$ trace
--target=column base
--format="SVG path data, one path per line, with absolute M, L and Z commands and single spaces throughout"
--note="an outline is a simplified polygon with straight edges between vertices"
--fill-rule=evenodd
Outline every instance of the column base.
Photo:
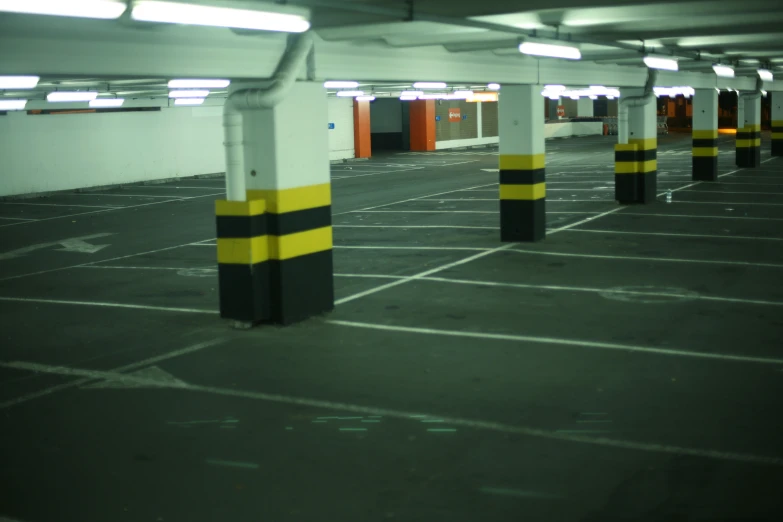
M 754 168 L 759 166 L 761 162 L 761 146 L 753 146 L 755 147 L 736 148 L 736 165 L 741 168 Z
M 287 259 L 270 261 L 270 279 L 271 285 L 269 289 L 271 306 L 270 321 L 285 325 L 294 323 L 333 310 L 334 306 L 333 267 L 332 249 Z
M 238 322 L 252 324 L 270 319 L 270 301 L 267 289 L 270 271 L 269 261 L 265 261 L 254 265 L 232 264 L 218 264 L 220 317 Z
M 695 181 L 717 181 L 718 177 L 718 156 L 694 156 L 692 159 L 692 179 Z
M 773 139 L 771 143 L 771 156 L 783 156 L 783 139 Z
M 501 242 L 533 242 L 543 240 L 546 234 L 546 210 L 545 198 L 533 200 L 500 200 L 500 218 Z

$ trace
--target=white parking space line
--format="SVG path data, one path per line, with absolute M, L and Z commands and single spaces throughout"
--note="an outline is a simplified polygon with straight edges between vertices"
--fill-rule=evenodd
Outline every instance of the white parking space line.
M 204 197 L 216 196 L 225 194 L 225 192 L 221 192 L 195 196 L 180 198 L 170 198 L 163 201 L 160 201 L 138 204 L 114 207 L 99 210 L 76 213 L 37 219 L 36 222 L 46 221 L 84 215 L 121 210 L 125 209 L 138 208 L 145 206 L 168 203 L 177 201 L 197 199 Z M 11 223 L 9 224 L 0 225 L 0 227 L 17 226 L 26 223 Z
M 184 247 L 189 245 L 192 243 L 186 243 L 179 245 L 125 255 L 107 259 L 93 261 L 79 264 L 44 270 L 36 272 L 22 274 L 0 278 L 0 281 L 5 281 L 23 278 L 25 277 L 44 274 L 54 272 L 93 265 L 101 263 L 105 263 L 138 256 L 162 252 Z
M 108 302 L 83 301 L 50 299 L 28 298 L 10 297 L 0 296 L 0 301 L 28 303 L 70 305 L 115 308 L 148 310 L 187 313 L 198 313 L 216 315 L 218 311 L 214 310 L 168 307 Z
M 175 271 L 188 270 L 217 270 L 214 266 L 202 267 L 165 267 L 143 266 L 129 266 L 107 265 L 87 265 L 83 266 L 77 266 L 73 268 L 92 269 L 108 269 L 131 270 L 171 270 Z
M 579 229 L 574 228 L 567 230 L 570 232 L 593 233 L 616 234 L 671 237 L 682 237 L 705 238 L 727 239 L 746 240 L 769 241 L 783 241 L 783 238 L 746 236 L 740 235 L 735 236 L 727 235 L 694 234 L 680 233 L 652 232 L 644 232 L 622 231 L 610 230 L 588 229 Z
M 625 212 L 617 215 L 620 215 L 654 217 L 684 218 L 691 219 L 721 219 L 744 220 L 775 221 L 783 221 L 783 218 L 752 217 L 744 216 L 719 216 L 701 215 L 679 214 L 667 214 L 645 213 Z
M 509 341 L 535 344 L 554 345 L 582 348 L 592 348 L 642 354 L 660 355 L 695 358 L 729 362 L 755 363 L 773 365 L 783 364 L 782 358 L 746 356 L 742 355 L 713 353 L 651 347 L 560 338 L 521 335 L 449 330 L 388 325 L 338 320 L 327 320 L 326 323 L 376 330 L 453 337 L 460 337 L 487 340 Z M 783 459 L 778 459 L 783 463 Z
M 681 301 L 692 301 L 696 300 L 722 302 L 740 304 L 776 306 L 783 306 L 783 301 L 756 300 L 715 296 L 703 296 L 696 293 L 687 294 L 657 291 L 629 290 L 606 288 L 553 285 L 544 285 L 498 282 L 491 281 L 434 277 L 422 277 L 417 280 L 425 281 L 447 283 L 451 284 L 523 289 L 540 291 L 541 290 L 588 293 L 612 296 L 617 295 L 643 297 L 654 297 L 675 298 Z M 361 274 L 361 277 L 386 278 L 395 278 L 402 279 L 406 276 L 391 276 L 383 274 Z M 342 274 L 341 277 L 351 277 L 353 274 Z M 673 302 L 669 301 L 666 306 L 672 306 Z
M 181 356 L 197 352 L 224 342 L 224 338 L 216 338 L 211 340 L 205 341 L 159 355 L 109 370 L 118 373 L 142 368 L 156 364 L 160 362 Z M 91 378 L 83 378 L 50 387 L 2 402 L 0 402 L 0 410 L 27 402 L 33 399 L 46 396 L 59 391 L 79 387 L 94 380 Z M 0 366 L 4 366 L 4 363 L 0 362 Z
M 703 201 L 683 200 L 675 199 L 672 204 L 694 204 L 717 205 L 726 205 L 745 206 L 749 205 L 754 206 L 783 206 L 783 203 L 772 203 L 750 202 L 736 202 L 714 201 Z
M 746 463 L 783 466 L 783 458 L 649 443 L 565 433 L 517 425 L 439 415 L 433 412 L 409 411 L 276 394 L 197 385 L 181 382 L 166 382 L 142 376 L 124 373 L 120 369 L 107 372 L 18 361 L 10 362 L 0 362 L 2 366 L 16 369 L 70 376 L 83 377 L 75 381 L 79 385 L 97 379 L 130 383 L 145 387 L 167 387 L 180 390 L 304 407 L 340 411 L 405 420 L 426 417 L 438 419 L 449 425 L 473 429 L 567 442 L 589 444 L 620 449 L 676 455 L 686 455 L 695 457 Z M 447 335 L 467 337 L 475 337 L 472 332 L 457 332 L 384 326 L 353 322 L 331 320 L 326 323 L 352 327 L 437 335 Z M 777 360 L 736 356 L 722 356 L 723 360 L 729 361 L 780 364 Z M 701 356 L 694 352 L 674 353 L 677 351 L 652 348 L 655 352 L 670 355 Z M 623 345 L 592 343 L 591 348 L 625 349 Z M 494 336 L 490 334 L 483 334 L 485 338 L 517 341 L 511 336 Z M 538 342 L 561 343 L 558 339 L 540 338 Z
M 715 194 L 719 195 L 728 194 L 735 194 L 758 195 L 770 195 L 783 196 L 783 192 L 757 192 L 735 191 L 711 190 L 681 190 L 681 192 L 691 192 L 703 194 Z M 703 185 L 706 186 L 711 186 L 709 185 Z
M 67 195 L 79 196 L 120 197 L 129 197 L 152 198 L 179 199 L 184 199 L 188 196 L 179 196 L 157 195 L 135 194 L 125 194 L 103 193 L 92 193 L 76 192 Z
M 111 209 L 122 208 L 122 205 L 94 205 L 72 204 L 64 204 L 42 203 L 32 203 L 10 202 L 0 202 L 0 205 L 8 205 L 31 206 L 40 206 L 63 207 L 92 208 L 102 208 Z
M 395 246 L 381 245 L 344 246 L 334 245 L 333 249 L 345 249 L 368 250 L 420 250 L 425 251 L 429 250 L 440 251 L 484 251 L 491 250 L 491 247 L 486 248 L 476 247 L 457 247 L 435 246 Z
M 335 224 L 332 228 L 378 228 L 383 229 L 387 228 L 392 229 L 468 229 L 491 230 L 499 230 L 499 227 L 479 226 L 467 226 L 445 225 L 367 225 Z
M 37 219 L 25 218 L 5 217 L 0 216 L 0 219 L 6 220 L 19 221 L 37 221 Z
M 587 254 L 581 254 L 539 251 L 520 249 L 511 249 L 507 251 L 523 254 L 566 257 L 616 260 L 638 261 L 649 262 L 665 262 L 695 264 L 703 264 L 725 266 L 737 266 L 754 267 L 777 268 L 783 268 L 783 264 L 749 262 L 737 261 L 707 260 L 675 258 L 666 258 L 643 256 L 630 256 Z
M 138 188 L 153 189 L 170 189 L 168 190 L 177 189 L 206 190 L 210 190 L 213 191 L 221 188 L 221 185 L 209 186 L 194 186 L 178 185 L 156 184 L 142 185 Z
M 413 213 L 436 214 L 458 214 L 462 213 L 467 214 L 498 214 L 498 210 L 490 211 L 462 210 L 365 210 L 356 210 L 351 213 Z M 546 214 L 597 214 L 601 212 L 584 211 L 562 212 L 553 212 L 547 211 Z

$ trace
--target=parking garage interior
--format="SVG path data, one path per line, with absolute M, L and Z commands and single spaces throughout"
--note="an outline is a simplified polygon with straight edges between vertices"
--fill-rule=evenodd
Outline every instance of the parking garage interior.
M 778 521 L 783 511 L 782 399 L 783 213 L 783 6 L 766 1 L 560 0 L 520 2 L 294 0 L 278 3 L 201 0 L 97 0 L 64 2 L 0 2 L 0 522 L 204 521 L 545 521 L 549 522 Z

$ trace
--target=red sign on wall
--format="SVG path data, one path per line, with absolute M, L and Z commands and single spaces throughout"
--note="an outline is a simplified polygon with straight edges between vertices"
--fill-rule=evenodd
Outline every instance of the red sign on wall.
M 565 115 L 565 106 L 561 105 L 558 105 L 557 108 L 557 113 L 558 117 L 564 117 Z
M 461 112 L 460 108 L 449 108 L 449 122 L 460 122 L 462 118 L 461 117 Z

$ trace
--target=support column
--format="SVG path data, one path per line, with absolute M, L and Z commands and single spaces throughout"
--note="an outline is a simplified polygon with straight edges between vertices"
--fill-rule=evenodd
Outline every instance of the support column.
M 246 323 L 265 322 L 288 324 L 331 310 L 334 303 L 330 182 L 327 129 L 322 123 L 327 120 L 327 97 L 321 83 L 296 82 L 285 98 L 272 109 L 243 111 L 244 157 L 247 191 L 247 202 L 222 201 L 217 203 L 218 227 L 218 251 L 221 316 Z
M 546 224 L 545 203 L 545 160 L 544 115 L 540 109 L 541 99 L 541 85 L 504 85 L 502 93 L 499 98 L 499 131 L 500 217 L 501 241 L 538 241 L 545 237 Z
M 714 89 L 697 89 L 693 101 L 693 136 L 692 179 L 698 181 L 716 181 L 718 177 L 718 92 Z
M 623 110 L 628 110 L 628 144 L 618 143 L 615 147 L 615 199 L 622 204 L 651 203 L 656 200 L 657 192 L 657 125 L 656 102 L 654 97 L 641 105 L 630 104 L 624 109 L 618 105 L 618 114 Z M 624 104 L 622 100 L 643 95 L 643 89 L 623 89 L 618 104 Z M 623 135 L 619 130 L 618 138 L 622 139 Z
M 771 118 L 772 132 L 771 137 L 772 141 L 771 150 L 772 156 L 783 156 L 783 91 L 779 91 L 771 93 Z
M 410 151 L 434 151 L 436 142 L 435 121 L 435 100 L 415 100 L 409 102 L 410 128 Z
M 577 102 L 577 117 L 594 117 L 594 101 L 588 97 L 580 97 Z
M 736 163 L 738 167 L 758 167 L 760 164 L 761 140 L 761 94 L 755 95 L 743 96 L 744 102 L 744 124 L 742 128 L 738 128 L 736 139 Z
M 355 158 L 371 158 L 371 135 L 370 112 L 369 101 L 360 101 L 354 100 L 353 104 L 354 124 L 354 136 Z

